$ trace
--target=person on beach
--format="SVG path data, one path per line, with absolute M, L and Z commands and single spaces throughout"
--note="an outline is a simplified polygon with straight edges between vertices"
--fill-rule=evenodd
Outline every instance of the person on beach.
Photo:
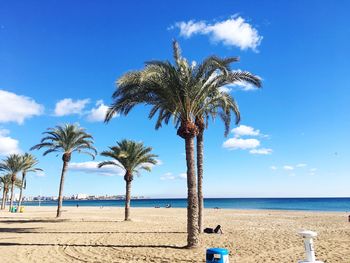
M 223 234 L 223 232 L 220 225 L 216 225 L 218 226 L 214 229 L 212 228 L 206 228 L 204 229 L 204 233 L 211 234 L 213 233 L 218 234 Z

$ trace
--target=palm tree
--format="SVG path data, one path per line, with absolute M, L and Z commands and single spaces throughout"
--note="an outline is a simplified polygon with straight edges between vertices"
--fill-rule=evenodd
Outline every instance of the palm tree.
M 11 174 L 7 174 L 0 177 L 0 186 L 2 187 L 3 191 L 3 195 L 2 199 L 1 210 L 5 209 L 6 201 L 9 189 L 12 183 L 12 176 Z M 21 185 L 21 180 L 17 179 L 16 180 L 13 186 L 20 187 Z
M 11 210 L 13 206 L 14 196 L 14 188 L 16 180 L 17 173 L 18 173 L 22 170 L 23 166 L 21 155 L 17 154 L 11 154 L 1 161 L 0 166 L 0 171 L 5 171 L 10 174 L 11 174 L 11 190 L 10 205 L 9 209 Z
M 22 193 L 26 186 L 26 174 L 29 172 L 33 172 L 44 171 L 40 168 L 38 168 L 34 167 L 38 164 L 38 161 L 35 156 L 31 155 L 33 154 L 25 153 L 22 157 L 23 166 L 22 171 L 22 181 L 20 189 L 20 193 L 19 197 L 18 208 L 21 206 L 22 200 Z M 16 210 L 19 211 L 19 209 Z
M 198 212 L 198 199 L 196 181 L 195 161 L 194 154 L 194 139 L 199 133 L 198 127 L 195 123 L 197 116 L 203 116 L 204 112 L 208 111 L 217 105 L 217 97 L 220 92 L 219 88 L 231 83 L 239 81 L 248 81 L 255 84 L 256 86 L 260 86 L 260 79 L 248 72 L 236 71 L 229 70 L 229 64 L 238 60 L 235 58 L 226 58 L 222 59 L 215 56 L 212 56 L 206 59 L 197 67 L 194 63 L 190 66 L 186 59 L 182 58 L 178 43 L 174 40 L 173 45 L 175 65 L 167 61 L 155 61 L 147 62 L 144 70 L 128 72 L 117 81 L 117 89 L 113 94 L 114 101 L 110 107 L 106 115 L 106 122 L 110 121 L 114 114 L 118 113 L 127 115 L 133 107 L 141 103 L 147 104 L 153 106 L 148 117 L 152 118 L 158 113 L 156 128 L 157 130 L 164 121 L 167 125 L 172 116 L 176 125 L 178 135 L 185 140 L 187 172 L 188 203 L 187 212 L 187 247 L 196 247 L 199 243 Z M 226 98 L 234 103 L 233 99 L 226 93 Z M 225 107 L 226 111 L 230 106 Z
M 32 147 L 31 150 L 44 148 L 48 148 L 43 154 L 45 157 L 48 153 L 57 152 L 62 152 L 62 159 L 63 163 L 60 182 L 57 213 L 56 217 L 60 217 L 63 198 L 63 191 L 65 175 L 68 167 L 68 165 L 71 159 L 72 153 L 76 152 L 90 155 L 94 159 L 97 152 L 93 145 L 93 137 L 85 131 L 85 129 L 80 127 L 76 124 L 66 124 L 64 125 L 58 125 L 54 128 L 48 128 L 46 132 L 42 133 L 46 136 L 41 139 L 40 143 Z
M 228 84 L 234 84 L 242 79 L 246 82 L 259 88 L 261 87 L 261 82 L 260 78 L 253 75 L 254 74 L 249 73 L 250 77 L 245 79 L 247 72 L 237 71 L 236 74 L 239 75 L 232 79 L 227 72 L 232 72 L 230 68 L 230 63 L 238 61 L 238 58 L 233 57 L 220 65 L 220 68 L 217 68 L 215 72 L 212 73 L 212 68 L 207 69 L 210 74 L 205 74 L 202 81 L 203 85 L 206 83 L 210 83 L 214 87 L 210 87 L 211 93 L 203 104 L 201 110 L 195 118 L 195 123 L 198 129 L 198 134 L 196 138 L 197 154 L 197 172 L 198 194 L 198 224 L 200 233 L 203 233 L 203 218 L 204 200 L 202 186 L 203 188 L 203 170 L 204 148 L 204 131 L 208 125 L 209 118 L 215 119 L 218 115 L 224 123 L 225 129 L 225 137 L 228 135 L 231 121 L 231 112 L 233 112 L 236 118 L 236 126 L 240 120 L 240 112 L 238 106 L 232 96 L 226 92 L 219 89 L 223 86 L 217 86 L 216 81 L 212 82 L 210 81 L 216 77 L 226 79 Z M 207 63 L 208 62 L 204 62 L 203 65 Z
M 3 192 L 1 208 L 1 210 L 5 209 L 6 201 L 8 193 L 11 183 L 11 174 L 6 174 L 8 175 L 2 175 L 4 176 L 0 177 L 0 185 L 2 186 Z
M 131 189 L 131 183 L 133 180 L 135 174 L 139 174 L 141 170 L 151 171 L 151 166 L 157 163 L 156 159 L 157 155 L 151 154 L 152 148 L 150 147 L 145 147 L 142 143 L 138 143 L 134 141 L 128 140 L 123 140 L 119 142 L 118 141 L 116 146 L 109 147 L 109 151 L 103 151 L 100 155 L 114 159 L 113 161 L 104 161 L 99 163 L 98 166 L 100 168 L 106 165 L 113 165 L 122 168 L 125 172 L 124 179 L 126 183 L 125 208 L 125 221 L 130 221 L 130 211 Z

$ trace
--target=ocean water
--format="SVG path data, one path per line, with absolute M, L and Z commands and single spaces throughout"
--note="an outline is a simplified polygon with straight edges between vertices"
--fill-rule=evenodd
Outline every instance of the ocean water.
M 274 210 L 294 210 L 317 211 L 341 211 L 346 212 L 350 211 L 350 198 L 206 198 L 204 201 L 205 208 L 235 209 L 251 209 Z M 173 207 L 179 208 L 183 208 L 187 207 L 187 199 L 140 199 L 136 200 L 131 200 L 131 207 L 156 207 L 154 206 L 164 207 L 169 204 Z M 68 200 L 63 202 L 63 206 L 87 206 L 107 207 L 111 206 L 120 207 L 124 207 L 124 200 Z M 40 206 L 56 206 L 58 202 L 54 201 L 41 201 Z M 34 202 L 24 202 L 23 205 L 28 206 L 39 206 L 38 200 Z

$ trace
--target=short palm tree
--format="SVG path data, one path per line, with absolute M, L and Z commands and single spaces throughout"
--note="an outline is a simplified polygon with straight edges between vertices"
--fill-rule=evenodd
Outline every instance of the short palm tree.
M 12 174 L 6 174 L 0 177 L 0 186 L 2 187 L 3 193 L 1 208 L 2 210 L 5 209 L 6 202 L 8 194 L 9 188 L 11 187 L 12 181 Z M 14 184 L 15 187 L 20 187 L 22 183 L 21 184 L 21 180 L 17 179 L 16 180 Z
M 5 209 L 6 201 L 9 189 L 11 185 L 11 174 L 7 174 L 0 177 L 0 183 L 2 187 L 3 193 L 2 199 L 1 210 Z
M 57 213 L 56 217 L 60 217 L 63 198 L 63 191 L 65 175 L 72 155 L 74 152 L 86 154 L 90 155 L 94 159 L 97 152 L 93 145 L 93 137 L 85 131 L 85 129 L 76 124 L 67 124 L 59 126 L 59 125 L 54 128 L 48 128 L 46 132 L 42 133 L 46 136 L 41 139 L 40 143 L 32 147 L 31 150 L 38 150 L 44 148 L 48 148 L 43 154 L 45 157 L 48 153 L 57 152 L 62 152 L 62 159 L 63 163 L 60 182 Z
M 196 247 L 199 243 L 198 212 L 198 201 L 194 153 L 194 139 L 198 134 L 198 128 L 195 123 L 196 117 L 203 115 L 203 110 L 216 103 L 215 98 L 219 91 L 219 87 L 238 81 L 248 81 L 253 82 L 259 79 L 248 72 L 237 71 L 233 72 L 227 70 L 229 64 L 237 60 L 236 58 L 231 58 L 223 59 L 213 56 L 206 59 L 203 63 L 198 66 L 189 64 L 181 55 L 178 44 L 175 40 L 173 44 L 175 65 L 167 61 L 155 61 L 147 62 L 145 68 L 139 71 L 134 71 L 124 74 L 117 82 L 117 89 L 113 95 L 114 101 L 110 107 L 106 115 L 106 122 L 110 121 L 114 114 L 118 113 L 127 115 L 134 106 L 142 103 L 153 106 L 149 115 L 150 119 L 158 113 L 156 125 L 156 129 L 160 128 L 163 122 L 167 124 L 172 116 L 177 126 L 177 134 L 185 140 L 185 144 L 187 171 L 188 204 L 187 243 L 187 247 Z M 224 74 L 215 75 L 218 70 L 224 72 Z M 260 80 L 255 83 L 258 87 Z
M 19 207 L 21 206 L 22 200 L 23 189 L 25 189 L 26 185 L 26 174 L 29 172 L 35 172 L 44 171 L 40 168 L 35 167 L 38 163 L 38 161 L 35 156 L 31 155 L 33 154 L 25 153 L 26 154 L 22 155 L 22 163 L 23 161 L 22 167 L 23 165 L 22 171 L 22 175 L 20 191 L 18 206 Z M 19 211 L 19 209 L 16 210 Z
M 126 183 L 125 208 L 125 221 L 130 220 L 130 212 L 131 190 L 131 184 L 133 180 L 135 174 L 139 174 L 141 170 L 151 171 L 151 167 L 157 163 L 156 159 L 157 155 L 151 153 L 152 149 L 151 147 L 146 147 L 141 143 L 129 140 L 123 140 L 119 142 L 118 141 L 116 146 L 109 147 L 109 150 L 101 152 L 101 155 L 112 159 L 114 160 L 99 162 L 98 167 L 100 168 L 106 165 L 112 165 L 117 166 L 125 170 L 124 179 Z
M 11 154 L 4 159 L 3 159 L 1 163 L 0 164 L 0 169 L 1 171 L 5 171 L 6 173 L 11 174 L 11 190 L 10 205 L 9 209 L 11 210 L 13 206 L 14 198 L 14 190 L 16 179 L 17 173 L 18 173 L 22 170 L 23 166 L 22 158 L 21 155 L 17 154 Z

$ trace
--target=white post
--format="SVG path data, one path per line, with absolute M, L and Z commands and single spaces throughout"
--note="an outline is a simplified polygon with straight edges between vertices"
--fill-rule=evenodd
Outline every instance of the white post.
M 316 261 L 315 253 L 314 248 L 313 242 L 313 238 L 317 236 L 317 233 L 312 231 L 303 231 L 298 234 L 303 237 L 304 241 L 304 245 L 306 254 L 306 261 L 299 261 L 299 263 L 324 263 L 321 261 Z

